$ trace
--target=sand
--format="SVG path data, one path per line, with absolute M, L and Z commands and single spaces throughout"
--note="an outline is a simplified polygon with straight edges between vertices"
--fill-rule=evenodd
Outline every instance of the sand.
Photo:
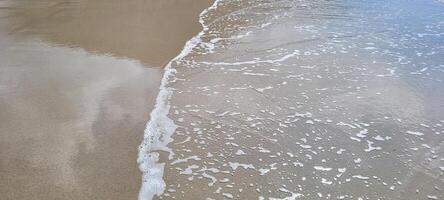
M 160 80 L 163 72 L 161 67 L 179 52 L 185 42 L 202 29 L 197 21 L 199 12 L 210 5 L 210 1 L 180 0 L 144 1 L 140 0 L 124 1 L 113 0 L 81 1 L 27 1 L 0 1 L 0 193 L 3 199 L 137 199 L 141 178 L 136 159 L 144 128 L 158 91 Z

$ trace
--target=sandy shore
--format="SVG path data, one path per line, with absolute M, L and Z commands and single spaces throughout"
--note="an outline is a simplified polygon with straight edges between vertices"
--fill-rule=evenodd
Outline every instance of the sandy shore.
M 136 199 L 140 185 L 140 173 L 136 162 L 137 148 L 141 141 L 144 127 L 157 94 L 162 71 L 161 67 L 179 52 L 185 41 L 202 29 L 197 21 L 198 14 L 212 2 L 206 0 L 200 1 L 188 0 L 148 1 L 136 0 L 125 2 L 116 0 L 100 1 L 62 1 L 51 0 L 27 1 L 0 1 L 0 98 L 0 192 L 2 199 Z

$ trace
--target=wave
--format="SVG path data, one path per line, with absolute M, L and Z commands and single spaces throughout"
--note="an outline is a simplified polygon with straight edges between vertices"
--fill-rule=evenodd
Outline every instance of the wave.
M 173 67 L 173 63 L 178 63 L 191 52 L 198 44 L 202 42 L 202 37 L 209 29 L 205 22 L 204 17 L 211 11 L 217 9 L 218 5 L 221 0 L 215 0 L 213 4 L 201 12 L 199 16 L 199 22 L 202 27 L 201 31 L 187 42 L 181 52 L 174 58 L 167 63 L 156 100 L 155 106 L 150 115 L 150 119 L 147 124 L 144 133 L 144 138 L 139 148 L 139 153 L 137 161 L 142 174 L 142 182 L 138 198 L 140 200 L 151 200 L 155 195 L 159 196 L 164 192 L 166 184 L 163 179 L 163 175 L 165 163 L 159 163 L 159 151 L 168 151 L 170 159 L 174 155 L 172 151 L 167 145 L 172 141 L 171 137 L 177 128 L 173 120 L 168 117 L 170 106 L 169 100 L 174 91 L 168 86 L 172 79 L 175 75 L 176 71 Z

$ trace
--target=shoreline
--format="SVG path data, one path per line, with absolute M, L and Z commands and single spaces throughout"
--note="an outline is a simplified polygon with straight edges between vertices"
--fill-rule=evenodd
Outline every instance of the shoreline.
M 142 183 L 139 195 L 139 200 L 147 200 L 152 199 L 154 195 L 159 196 L 165 191 L 166 184 L 163 178 L 165 163 L 158 163 L 159 159 L 159 151 L 165 151 L 169 153 L 170 159 L 173 153 L 167 145 L 173 141 L 172 137 L 177 127 L 174 123 L 168 116 L 170 108 L 169 100 L 173 93 L 172 88 L 169 87 L 171 77 L 174 77 L 175 70 L 172 66 L 174 62 L 178 62 L 189 54 L 196 46 L 202 42 L 201 38 L 208 29 L 202 17 L 212 10 L 216 10 L 220 0 L 215 0 L 212 5 L 201 12 L 198 20 L 202 27 L 202 30 L 196 35 L 186 42 L 180 53 L 170 61 L 168 63 L 164 69 L 164 74 L 160 86 L 159 93 L 156 99 L 156 103 L 150 115 L 150 119 L 147 124 L 144 135 L 144 139 L 140 146 L 138 159 L 139 167 L 142 172 Z

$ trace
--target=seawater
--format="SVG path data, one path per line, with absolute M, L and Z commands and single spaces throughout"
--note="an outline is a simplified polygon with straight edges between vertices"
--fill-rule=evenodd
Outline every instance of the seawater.
M 146 130 L 139 157 L 139 163 L 144 176 L 139 199 L 151 199 L 155 194 L 164 199 L 366 199 L 442 199 L 444 186 L 444 83 L 444 3 L 435 0 L 343 1 L 301 0 L 297 1 L 221 0 L 203 12 L 199 18 L 204 30 L 186 44 L 184 50 L 167 65 L 159 96 Z

